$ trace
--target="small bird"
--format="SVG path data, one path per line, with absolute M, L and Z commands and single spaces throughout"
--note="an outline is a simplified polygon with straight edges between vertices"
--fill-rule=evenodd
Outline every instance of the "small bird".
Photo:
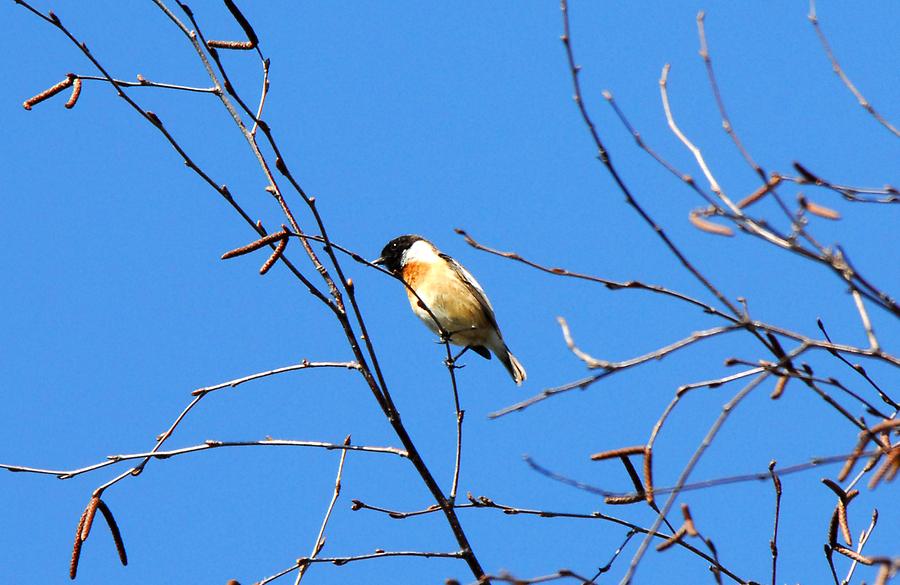
M 381 257 L 372 262 L 381 265 L 408 285 L 407 294 L 413 312 L 434 332 L 440 335 L 442 327 L 450 342 L 464 348 L 457 357 L 470 348 L 486 359 L 491 359 L 491 351 L 502 363 L 518 386 L 526 379 L 525 369 L 509 350 L 502 337 L 491 304 L 480 285 L 464 267 L 451 257 L 440 252 L 432 243 L 418 235 L 403 235 L 392 240 L 382 249 Z M 423 307 L 421 303 L 425 304 L 434 316 Z M 435 322 L 436 317 L 440 327 Z

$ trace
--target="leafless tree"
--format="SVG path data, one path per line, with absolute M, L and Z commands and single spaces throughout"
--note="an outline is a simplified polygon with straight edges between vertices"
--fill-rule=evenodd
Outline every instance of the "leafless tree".
M 842 184 L 798 161 L 789 169 L 763 169 L 739 138 L 716 79 L 702 11 L 697 18 L 699 51 L 723 126 L 738 153 L 759 178 L 759 187 L 748 194 L 734 194 L 679 124 L 669 93 L 670 66 L 663 67 L 659 81 L 660 101 L 669 129 L 693 158 L 702 180 L 677 167 L 647 143 L 610 92 L 602 95 L 638 147 L 700 198 L 687 220 L 711 238 L 741 236 L 760 242 L 762 253 L 797 256 L 830 276 L 829 286 L 847 290 L 867 342 L 864 346 L 832 339 L 825 319 L 818 321 L 818 334 L 811 335 L 751 316 L 746 299 L 735 301 L 717 285 L 715 275 L 704 274 L 686 250 L 656 221 L 637 187 L 622 175 L 603 139 L 612 130 L 594 123 L 594 104 L 583 94 L 567 0 L 562 0 L 562 44 L 578 112 L 593 143 L 601 168 L 611 177 L 624 199 L 669 252 L 668 260 L 687 272 L 705 290 L 702 298 L 662 285 L 635 280 L 619 281 L 554 266 L 553 262 L 497 249 L 460 230 L 465 241 L 476 249 L 560 278 L 560 287 L 572 279 L 598 284 L 610 291 L 641 291 L 649 307 L 672 301 L 716 321 L 714 326 L 691 332 L 657 349 L 616 362 L 598 357 L 575 342 L 578 332 L 560 317 L 561 336 L 589 373 L 495 412 L 493 418 L 510 416 L 573 391 L 592 389 L 610 376 L 728 336 L 745 336 L 756 350 L 752 357 L 727 360 L 737 371 L 714 379 L 673 381 L 674 395 L 664 409 L 648 420 L 646 443 L 634 445 L 609 444 L 607 450 L 585 456 L 600 462 L 616 462 L 634 489 L 623 494 L 568 477 L 535 460 L 527 461 L 536 472 L 603 497 L 607 506 L 648 506 L 654 513 L 647 526 L 603 512 L 530 508 L 480 495 L 458 496 L 463 453 L 464 410 L 460 407 L 455 361 L 448 342 L 444 342 L 449 387 L 454 396 L 456 435 L 454 473 L 448 486 L 441 486 L 400 416 L 346 266 L 356 263 L 370 270 L 385 271 L 329 236 L 327 219 L 301 185 L 265 116 L 270 62 L 260 47 L 259 34 L 232 0 L 224 3 L 245 35 L 241 40 L 209 40 L 201 25 L 202 18 L 181 2 L 152 1 L 164 17 L 181 32 L 210 80 L 207 86 L 186 86 L 139 78 L 132 82 L 115 77 L 88 45 L 53 12 L 45 13 L 23 0 L 15 3 L 64 35 L 95 68 L 89 73 L 68 73 L 59 83 L 23 102 L 28 110 L 62 92 L 68 92 L 67 108 L 75 107 L 87 82 L 104 84 L 169 144 L 197 176 L 254 231 L 248 244 L 225 253 L 223 259 L 266 251 L 260 275 L 279 263 L 293 275 L 311 303 L 335 320 L 354 358 L 349 361 L 304 361 L 196 389 L 148 451 L 110 455 L 98 463 L 75 469 L 45 469 L 2 463 L 4 469 L 67 479 L 111 468 L 122 470 L 92 491 L 76 529 L 69 575 L 74 579 L 98 510 L 111 532 L 122 563 L 127 564 L 123 537 L 104 496 L 123 481 L 136 481 L 148 464 L 198 452 L 236 447 L 299 447 L 340 452 L 333 493 L 309 552 L 256 583 L 263 584 L 291 575 L 298 584 L 316 563 L 342 565 L 386 557 L 442 557 L 464 562 L 475 583 L 597 582 L 632 542 L 631 558 L 621 582 L 630 583 L 651 544 L 661 553 L 676 546 L 709 566 L 716 582 L 776 582 L 783 476 L 840 461 L 844 466 L 820 480 L 835 495 L 835 507 L 825 519 L 824 556 L 836 583 L 850 583 L 859 564 L 873 566 L 875 583 L 886 583 L 900 571 L 898 550 L 864 551 L 878 520 L 877 510 L 870 511 L 868 526 L 855 538 L 847 508 L 862 490 L 875 490 L 894 479 L 900 467 L 897 389 L 869 374 L 869 362 L 898 370 L 900 358 L 876 336 L 876 323 L 896 328 L 900 304 L 856 266 L 849 251 L 820 243 L 811 220 L 839 220 L 840 214 L 820 201 L 819 194 L 833 193 L 856 205 L 879 205 L 894 213 L 900 194 L 894 187 L 867 188 Z M 267 377 L 318 367 L 344 371 L 363 381 L 401 446 L 382 446 L 309 440 L 211 441 L 171 449 L 169 440 L 207 396 Z M 841 454 L 804 461 L 802 452 L 790 466 L 771 465 L 758 473 L 736 476 L 727 470 L 714 480 L 696 481 L 692 474 L 730 417 L 750 395 L 771 387 L 770 398 L 777 401 L 791 384 L 819 398 L 859 435 Z M 345 460 L 350 453 L 372 457 L 391 456 L 406 460 L 431 495 L 432 505 L 420 510 L 396 510 L 354 499 L 351 507 L 399 519 L 437 514 L 458 546 L 451 550 L 383 550 L 338 556 L 325 555 L 325 531 L 340 496 Z M 626 528 L 623 542 L 596 571 L 584 575 L 565 569 L 532 578 L 485 567 L 457 512 L 464 509 L 495 516 L 498 523 L 510 516 L 593 520 Z M 195 160 L 163 118 L 141 104 L 140 89 L 212 95 L 225 110 L 255 158 L 274 203 L 283 213 L 283 225 L 268 231 L 227 187 Z M 770 481 L 774 497 L 740 504 L 774 511 L 771 542 L 771 575 L 746 575 L 722 559 L 711 534 L 729 527 L 695 522 L 689 502 L 681 501 L 694 492 L 727 482 Z M 672 486 L 659 485 L 653 480 L 659 442 L 678 440 L 666 433 L 666 422 L 685 407 L 684 397 L 717 388 L 732 391 Z M 809 19 L 837 76 L 873 119 L 897 138 L 900 132 L 869 103 L 840 66 L 811 5 Z M 246 51 L 246 59 L 259 61 L 260 93 L 233 84 L 221 57 L 223 51 Z M 830 371 L 815 371 L 806 360 L 812 354 L 832 355 Z M 755 213 L 763 200 L 773 204 L 765 212 Z

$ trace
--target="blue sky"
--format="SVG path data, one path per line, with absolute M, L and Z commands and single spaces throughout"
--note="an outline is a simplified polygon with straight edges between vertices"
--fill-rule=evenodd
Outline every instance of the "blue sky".
M 471 249 L 452 229 L 462 227 L 484 243 L 545 263 L 614 279 L 654 282 L 710 300 L 631 210 L 600 165 L 572 100 L 557 3 L 252 3 L 242 3 L 273 65 L 265 115 L 302 186 L 316 198 L 333 239 L 371 258 L 395 235 L 419 232 L 470 268 L 491 297 L 506 339 L 529 373 L 528 383 L 517 390 L 499 364 L 468 355 L 458 377 L 466 416 L 461 490 L 520 507 L 582 512 L 601 510 L 646 526 L 654 519 L 647 507 L 610 508 L 593 496 L 538 476 L 521 461 L 523 453 L 567 475 L 613 490 L 630 489 L 619 466 L 587 460 L 592 452 L 643 442 L 679 384 L 726 375 L 725 357 L 766 358 L 744 333 L 731 334 L 496 421 L 487 414 L 551 387 L 585 376 L 584 366 L 565 347 L 555 318 L 565 316 L 580 347 L 599 358 L 620 361 L 721 323 L 691 308 L 658 297 L 549 276 Z M 20 103 L 71 73 L 96 73 L 62 34 L 10 2 L 1 8 L 7 47 L 0 98 L 6 130 L 0 137 L 3 187 L 0 306 L 1 463 L 68 469 L 99 462 L 108 454 L 145 452 L 189 400 L 192 389 L 308 359 L 346 360 L 352 357 L 336 324 L 280 266 L 260 278 L 261 253 L 223 262 L 220 255 L 255 235 L 108 86 L 87 80 L 77 107 L 66 111 L 62 94 L 25 112 Z M 689 154 L 666 127 L 657 83 L 663 63 L 671 63 L 669 94 L 680 126 L 702 149 L 728 194 L 741 198 L 759 185 L 724 133 L 697 52 L 695 14 L 704 7 L 713 59 L 733 124 L 764 168 L 789 173 L 794 160 L 837 182 L 871 186 L 896 183 L 900 142 L 865 113 L 833 74 L 800 3 L 575 3 L 570 12 L 587 103 L 620 171 L 637 197 L 697 265 L 731 298 L 747 297 L 753 317 L 816 337 L 820 315 L 834 338 L 855 346 L 867 343 L 851 298 L 826 270 L 746 237 L 716 238 L 687 223 L 698 198 L 638 149 L 600 96 L 608 88 L 648 142 L 683 171 L 702 177 Z M 108 532 L 95 529 L 82 554 L 79 583 L 253 582 L 286 567 L 310 550 L 331 493 L 339 455 L 328 450 L 268 448 L 227 449 L 150 462 L 145 472 L 104 495 L 122 528 L 131 564 L 119 567 Z M 171 448 L 218 440 L 298 439 L 400 446 L 361 380 L 347 371 L 304 371 L 260 381 L 207 397 L 170 441 Z M 407 427 L 439 481 L 449 484 L 453 466 L 455 417 L 440 345 L 412 315 L 399 283 L 348 261 L 383 367 Z M 770 381 L 738 408 L 691 478 L 764 471 L 771 458 L 784 465 L 851 450 L 857 432 L 796 381 L 780 401 L 770 401 Z M 22 583 L 65 581 L 75 524 L 92 491 L 116 473 L 109 468 L 62 482 L 43 476 L 1 473 L 0 581 Z M 438 516 L 397 520 L 349 508 L 351 499 L 404 511 L 433 503 L 409 463 L 388 455 L 350 453 L 323 555 L 351 555 L 375 550 L 454 550 L 451 534 Z M 209 81 L 184 38 L 150 2 L 39 3 L 38 9 L 53 9 L 116 77 L 205 86 Z M 527 518 L 465 509 L 460 516 L 485 569 L 529 577 L 568 568 L 591 576 L 624 538 L 624 529 L 599 521 Z M 160 117 L 198 163 L 272 230 L 283 222 L 246 144 L 214 96 L 138 88 L 129 94 Z M 896 3 L 821 4 L 821 23 L 848 74 L 882 114 L 900 123 Z M 723 564 L 747 579 L 769 582 L 772 486 L 754 482 L 686 494 L 699 528 L 716 542 Z M 778 582 L 827 582 L 831 577 L 820 551 L 835 498 L 818 480 L 837 471 L 833 466 L 785 478 Z M 810 228 L 823 243 L 840 242 L 870 280 L 897 295 L 897 206 L 850 204 L 824 191 L 802 190 L 816 201 L 841 212 L 839 223 L 813 218 Z M 655 453 L 655 481 L 670 485 L 735 387 L 693 393 L 668 424 Z M 461 561 L 381 559 L 339 567 L 315 566 L 307 582 L 438 583 L 448 577 L 471 581 Z M 861 494 L 851 508 L 851 528 L 858 534 L 875 506 L 882 516 L 866 552 L 895 556 L 899 508 L 890 483 Z M 696 582 L 709 578 L 705 563 L 674 548 L 645 558 L 636 582 Z M 236 38 L 241 30 L 220 3 L 198 2 L 193 7 L 208 38 Z M 253 104 L 259 95 L 260 68 L 253 54 L 224 54 L 232 79 Z M 809 356 L 810 365 L 876 400 L 867 385 L 827 354 Z M 873 307 L 870 311 L 883 348 L 895 354 L 900 340 L 896 318 Z M 872 363 L 867 370 L 887 389 L 898 387 L 898 370 Z M 637 544 L 633 542 L 602 582 L 616 582 Z M 775 207 L 763 202 L 758 212 L 775 219 Z

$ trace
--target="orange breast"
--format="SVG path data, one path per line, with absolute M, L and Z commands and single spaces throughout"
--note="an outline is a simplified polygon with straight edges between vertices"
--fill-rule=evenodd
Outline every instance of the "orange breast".
M 492 328 L 481 306 L 468 287 L 450 267 L 445 264 L 439 264 L 423 262 L 409 262 L 403 267 L 402 278 L 421 298 L 441 324 L 451 335 L 452 342 L 459 345 L 477 344 L 482 346 L 485 342 L 484 337 L 492 332 Z M 428 327 L 437 332 L 431 315 L 419 306 L 419 299 L 407 288 L 407 293 L 412 309 Z
M 402 268 L 402 278 L 408 285 L 414 289 L 418 287 L 429 270 L 431 265 L 421 262 L 409 262 Z

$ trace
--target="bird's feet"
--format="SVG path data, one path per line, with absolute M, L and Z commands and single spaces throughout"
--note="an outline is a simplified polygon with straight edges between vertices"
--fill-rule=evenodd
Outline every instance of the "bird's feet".
M 467 366 L 464 364 L 460 365 L 456 363 L 456 358 L 448 358 L 444 360 L 444 365 L 449 369 L 461 369 Z

